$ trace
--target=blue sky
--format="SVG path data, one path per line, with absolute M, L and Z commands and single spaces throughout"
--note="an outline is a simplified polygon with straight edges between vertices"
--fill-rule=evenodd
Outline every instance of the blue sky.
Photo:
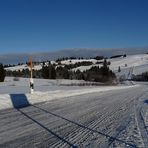
M 99 48 L 142 47 L 148 47 L 148 0 L 0 0 L 0 53 L 15 53 L 20 52 L 53 51 L 62 49 L 73 48 Z

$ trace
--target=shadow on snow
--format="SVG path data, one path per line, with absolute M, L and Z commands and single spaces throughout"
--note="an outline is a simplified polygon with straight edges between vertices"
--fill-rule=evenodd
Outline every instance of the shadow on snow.
M 148 99 L 143 101 L 145 102 L 143 103 L 148 104 Z
M 30 106 L 29 102 L 25 94 L 10 94 L 11 101 L 13 105 L 14 108 L 17 109 L 18 109 Z
M 58 135 L 54 132 L 48 128 L 46 127 L 38 121 L 34 119 L 30 116 L 28 115 L 23 111 L 20 109 L 26 107 L 31 106 L 43 111 L 44 112 L 52 115 L 67 121 L 72 123 L 80 127 L 88 130 L 89 131 L 93 131 L 91 132 L 97 133 L 106 137 L 106 138 L 110 138 L 107 140 L 112 143 L 113 141 L 117 141 L 125 144 L 135 148 L 136 146 L 130 143 L 128 143 L 122 140 L 118 139 L 117 138 L 106 134 L 98 131 L 94 129 L 92 129 L 79 123 L 73 121 L 61 116 L 54 113 L 53 113 L 41 108 L 34 105 L 31 105 L 28 100 L 25 94 L 10 94 L 11 100 L 14 108 L 18 110 L 18 111 L 26 117 L 31 120 L 35 123 L 37 124 L 44 129 L 53 135 L 58 138 L 62 141 L 66 143 L 72 147 L 78 147 L 74 145 L 73 144 L 66 140 L 62 137 Z M 143 102 L 148 104 L 148 100 L 146 100 Z
M 10 97 L 14 108 L 26 117 L 31 120 L 35 123 L 37 124 L 45 130 L 51 134 L 58 138 L 62 141 L 68 144 L 70 147 L 77 148 L 77 146 L 73 145 L 73 144 L 66 140 L 62 137 L 58 135 L 54 132 L 48 128 L 38 121 L 34 119 L 30 116 L 28 115 L 23 111 L 21 109 L 25 107 L 32 106 L 29 102 L 25 94 L 10 94 Z
M 133 144 L 127 142 L 119 139 L 117 137 L 111 136 L 102 132 L 100 132 L 97 130 L 93 129 L 81 124 L 71 120 L 59 115 L 46 110 L 41 108 L 34 105 L 31 106 L 35 106 L 34 107 L 39 109 L 46 113 L 50 114 L 57 117 L 69 122 L 74 124 L 82 128 L 92 132 L 97 133 L 101 135 L 106 137 L 107 139 L 108 137 L 108 142 L 111 143 L 114 141 L 119 141 L 117 142 L 124 143 L 126 145 L 136 148 L 137 148 L 137 146 Z

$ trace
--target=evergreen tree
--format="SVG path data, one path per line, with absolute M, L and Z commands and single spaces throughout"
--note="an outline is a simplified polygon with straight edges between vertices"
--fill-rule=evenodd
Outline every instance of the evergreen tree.
M 56 72 L 58 78 L 67 79 L 69 79 L 70 76 L 69 73 L 67 66 L 63 67 L 59 66 L 61 67 L 57 67 Z
M 56 74 L 55 67 L 49 63 L 49 65 L 47 66 L 43 65 L 42 68 L 42 77 L 46 79 L 56 79 Z
M 49 73 L 49 79 L 56 79 L 56 74 L 55 67 L 53 65 L 49 65 L 48 67 Z
M 104 75 L 108 75 L 109 73 L 109 69 L 107 64 L 107 60 L 105 59 L 104 58 L 103 67 L 101 67 L 102 73 Z
M 4 81 L 6 74 L 5 70 L 2 63 L 1 65 L 0 63 L 0 82 L 4 82 Z
M 48 79 L 49 77 L 49 71 L 47 66 L 42 66 L 42 76 L 44 79 Z

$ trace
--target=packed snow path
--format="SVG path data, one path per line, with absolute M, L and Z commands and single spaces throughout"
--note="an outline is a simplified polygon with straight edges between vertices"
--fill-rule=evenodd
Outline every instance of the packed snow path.
M 114 90 L 103 92 L 97 92 L 58 99 L 48 101 L 48 102 L 35 105 L 30 105 L 27 99 L 27 96 L 23 95 L 21 97 L 26 101 L 27 107 L 22 108 L 15 105 L 15 100 L 13 95 L 10 96 L 13 101 L 14 99 L 14 105 L 15 109 L 1 110 L 0 113 L 0 148 L 15 148 L 22 147 L 20 148 L 45 147 L 61 147 L 101 147 L 148 147 L 148 134 L 146 128 L 147 117 L 144 115 L 147 115 L 148 107 L 147 101 L 148 99 L 148 89 L 146 85 L 144 86 L 130 88 L 126 89 Z M 142 120 L 143 123 L 139 122 Z M 144 104 L 144 109 L 142 108 Z

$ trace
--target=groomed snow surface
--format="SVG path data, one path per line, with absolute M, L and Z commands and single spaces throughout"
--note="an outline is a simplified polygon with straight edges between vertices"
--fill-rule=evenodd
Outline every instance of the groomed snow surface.
M 90 86 L 92 85 L 88 86 L 79 87 L 83 84 L 94 84 L 91 82 L 86 82 L 82 80 L 59 80 L 52 80 L 38 79 L 34 79 L 35 90 L 34 94 L 30 94 L 29 81 L 29 79 L 25 78 L 18 78 L 18 81 L 14 81 L 14 78 L 12 77 L 7 77 L 5 81 L 5 83 L 1 83 L 0 86 L 0 91 L 1 95 L 0 102 L 0 110 L 4 109 L 13 108 L 13 104 L 11 100 L 11 94 L 25 94 L 27 97 L 29 102 L 32 104 L 49 101 L 52 100 L 57 99 L 61 99 L 67 97 L 75 96 L 92 93 L 99 92 L 103 92 L 111 90 L 115 90 L 126 89 L 134 87 L 138 87 L 140 85 L 122 86 Z M 6 88 L 7 86 L 7 90 Z
M 35 94 L 29 94 L 29 80 L 27 79 L 20 78 L 19 81 L 14 81 L 11 77 L 5 79 L 5 82 L 0 84 L 0 148 L 17 148 L 19 147 L 24 148 L 57 147 L 95 147 L 99 148 L 110 147 L 123 148 L 128 147 L 141 147 L 145 148 L 148 147 L 148 131 L 147 127 L 148 119 L 148 87 L 147 83 L 142 83 L 129 86 L 80 86 L 85 81 L 71 80 L 51 80 L 35 79 Z
M 19 78 L 16 82 L 12 77 L 7 77 L 4 83 L 0 83 L 0 148 L 8 148 L 6 147 L 14 148 L 23 147 L 27 148 L 38 147 L 65 147 L 101 147 L 99 148 L 112 147 L 122 148 L 129 147 L 135 147 L 148 148 L 148 142 L 148 83 L 138 83 L 126 81 L 128 85 L 112 86 L 103 86 L 99 82 L 96 87 L 93 82 L 89 82 L 74 80 L 50 80 L 36 79 L 34 80 L 35 88 L 34 94 L 30 94 L 29 85 L 29 79 Z M 132 74 L 139 74 L 148 71 L 148 54 L 142 54 L 140 55 L 133 55 L 107 60 L 111 62 L 110 69 L 114 71 L 118 77 L 124 76 L 129 80 Z M 91 59 L 85 60 L 87 59 L 80 60 L 76 59 L 74 60 L 69 60 L 61 61 L 62 65 L 74 64 L 78 62 L 89 61 L 93 63 L 93 65 L 87 66 L 82 66 L 72 69 L 74 71 L 78 70 L 83 71 L 89 69 L 93 66 L 103 66 L 100 64 L 96 64 L 97 60 Z M 27 65 L 20 65 L 18 66 L 6 68 L 6 70 L 22 70 L 28 68 Z M 42 62 L 38 65 L 33 68 L 38 70 L 42 68 Z M 119 65 L 121 69 L 120 74 L 118 71 Z

